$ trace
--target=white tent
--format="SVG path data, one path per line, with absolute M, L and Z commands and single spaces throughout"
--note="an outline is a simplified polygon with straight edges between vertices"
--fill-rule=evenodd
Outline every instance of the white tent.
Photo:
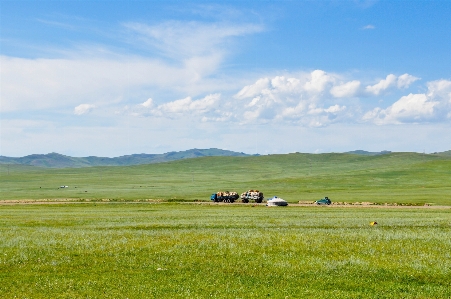
M 276 196 L 268 200 L 266 205 L 269 206 L 286 206 L 288 205 L 287 201 L 284 200 Z

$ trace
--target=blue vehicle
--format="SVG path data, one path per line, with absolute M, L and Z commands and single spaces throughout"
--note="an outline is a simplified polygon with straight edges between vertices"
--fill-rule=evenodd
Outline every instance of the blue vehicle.
M 326 196 L 325 198 L 315 201 L 315 204 L 320 205 L 329 205 L 331 204 L 331 200 Z
M 236 193 L 238 192 L 232 192 L 226 191 L 224 192 L 218 192 L 211 195 L 210 199 L 215 202 L 221 202 L 232 203 L 238 199 L 239 197 L 240 196 Z

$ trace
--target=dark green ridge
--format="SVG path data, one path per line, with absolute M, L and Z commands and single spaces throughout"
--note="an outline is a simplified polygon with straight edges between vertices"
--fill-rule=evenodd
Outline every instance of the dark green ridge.
M 112 158 L 91 156 L 87 157 L 72 157 L 56 153 L 42 154 L 34 154 L 23 157 L 10 157 L 0 156 L 0 164 L 16 164 L 55 168 L 73 168 L 99 166 L 122 166 L 146 164 L 158 163 L 191 158 L 195 158 L 209 156 L 250 156 L 243 153 L 213 148 L 209 149 L 192 149 L 184 151 L 174 152 L 170 152 L 162 154 L 138 154 L 126 155 Z
M 101 166 L 125 166 L 147 164 L 160 163 L 193 158 L 217 156 L 234 157 L 261 156 L 259 155 L 251 155 L 240 152 L 225 150 L 214 148 L 208 149 L 192 149 L 184 151 L 174 152 L 170 152 L 162 154 L 138 154 L 126 155 L 112 158 L 108 157 L 99 157 L 95 156 L 83 157 L 72 157 L 56 153 L 42 154 L 34 154 L 22 157 L 12 157 L 0 156 L 0 164 L 7 164 L 24 165 L 54 168 L 75 168 Z M 344 153 L 363 156 L 374 156 L 385 155 L 393 153 L 389 151 L 371 152 L 360 150 L 356 150 Z M 451 150 L 432 154 L 430 155 L 451 156 Z

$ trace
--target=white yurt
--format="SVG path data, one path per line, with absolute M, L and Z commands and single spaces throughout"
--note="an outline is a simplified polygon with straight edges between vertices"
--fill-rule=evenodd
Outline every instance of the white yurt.
M 274 197 L 268 200 L 266 206 L 286 206 L 288 205 L 287 201 L 286 201 L 281 198 L 276 197 L 278 196 L 274 196 Z

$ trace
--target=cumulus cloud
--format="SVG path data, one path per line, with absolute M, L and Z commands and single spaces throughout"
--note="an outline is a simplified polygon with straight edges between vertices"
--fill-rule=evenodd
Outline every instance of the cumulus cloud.
M 407 88 L 414 82 L 420 79 L 420 78 L 415 77 L 406 73 L 398 77 L 397 83 L 397 87 L 401 89 Z
M 149 108 L 153 107 L 153 100 L 154 99 L 150 98 L 149 99 L 142 103 L 141 105 L 146 108 Z
M 93 110 L 95 107 L 95 105 L 89 104 L 80 104 L 74 108 L 74 114 L 77 115 L 81 115 L 86 114 Z
M 326 87 L 328 83 L 331 83 L 335 81 L 333 76 L 331 76 L 324 71 L 320 70 L 316 70 L 311 73 L 311 79 L 305 83 L 304 88 L 307 91 L 315 93 L 319 93 L 323 91 Z
M 451 81 L 445 80 L 439 80 L 435 81 L 427 82 L 428 92 L 423 94 L 411 94 L 402 97 L 397 101 L 385 109 L 377 107 L 363 115 L 363 121 L 370 121 L 379 124 L 396 124 L 407 123 L 430 122 L 442 121 L 451 117 Z
M 369 112 L 363 116 L 363 120 L 368 120 L 373 119 L 375 123 L 382 124 L 389 124 L 412 123 L 419 122 L 419 121 L 431 119 L 434 114 L 434 107 L 439 103 L 434 101 L 429 101 L 425 94 L 409 94 L 409 95 L 401 97 L 398 101 L 386 109 L 375 108 L 374 110 Z
M 432 81 L 427 83 L 428 89 L 428 96 L 434 98 L 438 98 L 445 102 L 447 101 L 450 102 L 451 100 L 451 81 L 447 80 L 438 80 L 436 81 Z
M 240 100 L 242 113 L 238 118 L 242 122 L 268 122 L 272 121 L 281 122 L 292 122 L 314 127 L 323 126 L 335 121 L 340 115 L 344 115 L 346 108 L 344 105 L 335 104 L 330 106 L 326 103 L 329 96 L 327 91 L 332 88 L 337 97 L 344 97 L 356 92 L 360 84 L 358 81 L 340 85 L 333 89 L 335 83 L 340 82 L 340 76 L 320 70 L 315 70 L 309 73 L 303 73 L 296 77 L 278 76 L 271 78 L 260 78 L 253 84 L 243 87 L 235 96 L 236 99 Z
M 410 86 L 410 84 L 420 79 L 406 73 L 398 77 L 393 74 L 389 74 L 386 78 L 381 80 L 377 83 L 373 85 L 368 85 L 365 90 L 367 93 L 371 94 L 378 95 L 392 88 L 406 88 Z
M 391 90 L 400 90 L 408 88 L 411 84 L 420 79 L 407 73 L 399 76 L 392 74 L 374 84 L 367 84 L 363 85 L 361 81 L 356 79 L 348 79 L 343 75 L 326 72 L 322 70 L 315 70 L 309 73 L 302 73 L 295 77 L 281 76 L 260 78 L 253 84 L 244 87 L 233 97 L 240 101 L 242 116 L 236 117 L 243 122 L 258 122 L 281 121 L 297 123 L 308 126 L 324 126 L 336 122 L 354 122 L 362 117 L 361 107 L 357 104 L 360 97 L 370 97 L 379 96 Z M 438 106 L 435 100 L 429 97 L 414 95 L 409 95 L 402 98 L 391 106 L 385 109 L 377 107 L 364 114 L 363 119 L 381 124 L 386 123 L 392 123 L 413 122 L 430 119 L 434 116 Z M 439 93 L 443 96 L 447 95 L 449 100 L 448 81 L 429 83 L 430 93 Z M 345 104 L 352 99 L 353 105 Z
M 270 84 L 271 80 L 268 78 L 262 78 L 258 80 L 254 83 L 254 84 L 243 87 L 235 96 L 236 98 L 241 99 L 252 97 L 253 97 L 259 94 L 264 90 L 266 90 L 270 88 Z
M 371 85 L 366 87 L 366 91 L 373 94 L 378 95 L 383 91 L 384 91 L 391 87 L 396 85 L 396 76 L 392 74 L 391 74 L 387 76 L 386 79 L 381 80 L 376 84 L 371 86 Z
M 218 122 L 234 120 L 241 124 L 250 123 L 292 123 L 312 127 L 319 127 L 341 122 L 357 122 L 361 120 L 378 124 L 392 124 L 426 122 L 439 118 L 451 118 L 451 81 L 440 80 L 427 83 L 428 87 L 428 92 L 424 94 L 408 94 L 386 108 L 376 107 L 363 113 L 358 101 L 361 97 L 376 96 L 389 89 L 406 89 L 419 78 L 407 74 L 397 76 L 391 73 L 384 79 L 375 84 L 364 87 L 360 80 L 350 79 L 343 75 L 330 73 L 320 70 L 315 70 L 309 73 L 300 73 L 295 76 L 280 76 L 259 78 L 252 84 L 244 86 L 231 98 L 217 93 L 208 95 L 199 99 L 194 99 L 190 96 L 158 105 L 150 98 L 139 105 L 141 110 L 131 114 L 173 119 L 184 118 L 192 118 L 207 122 Z
M 199 99 L 193 100 L 192 97 L 188 97 L 172 101 L 158 105 L 154 104 L 152 98 L 137 106 L 136 109 L 131 111 L 131 115 L 139 116 L 160 117 L 172 119 L 189 118 L 194 117 L 203 121 L 223 121 L 233 116 L 231 111 L 220 109 L 220 104 L 221 96 L 218 92 L 217 94 L 211 94 Z
M 337 98 L 352 97 L 356 95 L 360 88 L 361 84 L 361 82 L 357 80 L 354 80 L 340 85 L 334 86 L 331 88 L 330 92 L 333 96 Z

